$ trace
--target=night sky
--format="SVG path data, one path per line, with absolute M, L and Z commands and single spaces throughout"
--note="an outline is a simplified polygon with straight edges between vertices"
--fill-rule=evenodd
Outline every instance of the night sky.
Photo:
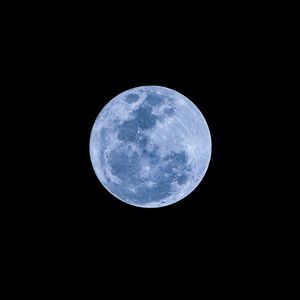
M 231 37 L 220 31 L 218 36 L 213 35 L 203 40 L 193 40 L 183 34 L 179 36 L 160 34 L 155 41 L 142 37 L 134 39 L 131 35 L 113 35 L 110 41 L 106 35 L 97 37 L 81 35 L 66 36 L 62 41 L 62 46 L 48 62 L 51 71 L 46 92 L 54 86 L 54 91 L 46 105 L 51 108 L 50 121 L 46 129 L 50 131 L 52 152 L 49 156 L 49 180 L 43 180 L 49 185 L 47 189 L 48 196 L 39 204 L 42 208 L 39 219 L 52 221 L 47 223 L 47 231 L 56 233 L 58 238 L 64 243 L 70 244 L 77 243 L 89 247 L 114 249 L 122 245 L 131 250 L 147 245 L 158 254 L 174 250 L 179 245 L 186 245 L 187 249 L 198 249 L 210 246 L 213 252 L 225 243 L 239 243 L 255 225 L 250 221 L 259 204 L 258 198 L 250 196 L 256 184 L 253 180 L 249 181 L 253 161 L 248 154 L 247 140 L 252 138 L 246 125 L 253 102 L 251 91 L 253 80 L 250 70 L 254 59 L 247 55 L 246 48 L 235 36 Z M 210 164 L 205 177 L 197 188 L 183 200 L 173 205 L 155 209 L 146 209 L 130 206 L 113 197 L 101 184 L 94 173 L 89 156 L 89 141 L 91 129 L 98 114 L 105 104 L 118 94 L 128 89 L 144 85 L 156 85 L 168 87 L 181 93 L 195 103 L 204 116 L 209 126 L 212 140 L 212 154 Z
M 270 5 L 265 11 L 259 6 L 241 8 L 235 4 L 215 4 L 209 12 L 199 6 L 175 1 L 164 9 L 162 3 L 146 2 L 135 4 L 133 11 L 127 2 L 112 2 L 113 8 L 109 12 L 100 1 L 98 9 L 90 7 L 85 13 L 81 5 L 68 5 L 64 10 L 63 5 L 41 8 L 29 8 L 32 15 L 21 9 L 22 20 L 5 22 L 5 34 L 10 36 L 11 42 L 5 42 L 13 57 L 3 56 L 4 63 L 9 64 L 9 71 L 4 74 L 6 79 L 17 78 L 20 83 L 13 79 L 9 95 L 3 98 L 3 103 L 9 102 L 13 107 L 13 114 L 3 109 L 3 116 L 9 119 L 3 129 L 14 128 L 10 138 L 17 144 L 3 143 L 3 148 L 16 150 L 14 158 L 16 165 L 2 175 L 13 178 L 13 182 L 2 202 L 11 204 L 11 211 L 1 210 L 8 220 L 4 222 L 4 230 L 10 240 L 3 243 L 13 255 L 12 259 L 3 256 L 12 273 L 34 289 L 41 285 L 30 274 L 49 285 L 43 292 L 53 291 L 55 286 L 65 286 L 67 293 L 78 290 L 84 279 L 101 291 L 107 287 L 109 294 L 124 292 L 119 282 L 129 281 L 126 287 L 139 293 L 139 298 L 148 297 L 148 292 L 165 287 L 168 293 L 183 287 L 185 295 L 191 288 L 183 286 L 184 278 L 190 284 L 194 278 L 195 296 L 201 294 L 206 279 L 214 286 L 209 292 L 220 291 L 224 296 L 226 288 L 234 290 L 245 282 L 244 292 L 252 291 L 254 286 L 264 285 L 268 276 L 263 270 L 275 270 L 280 253 L 275 256 L 273 251 L 283 245 L 277 238 L 282 222 L 282 213 L 274 213 L 275 199 L 278 188 L 267 174 L 275 168 L 274 177 L 282 178 L 276 167 L 283 164 L 282 157 L 272 150 L 286 144 L 287 137 L 281 127 L 281 114 L 273 114 L 270 108 L 275 106 L 271 91 L 277 93 L 275 82 L 278 58 L 274 51 L 284 44 L 277 37 L 280 32 L 285 35 L 286 31 L 280 27 L 274 29 L 266 17 L 272 15 L 282 23 L 280 14 L 272 12 Z M 128 89 L 145 85 L 164 86 L 177 91 L 191 100 L 199 109 L 205 118 L 209 127 L 212 141 L 212 154 L 208 169 L 202 181 L 194 191 L 182 200 L 172 205 L 160 208 L 148 209 L 131 206 L 113 197 L 100 183 L 93 170 L 89 154 L 89 140 L 92 127 L 99 112 L 113 97 Z M 265 148 L 273 133 L 276 147 Z M 268 47 L 268 40 L 273 33 L 276 43 Z M 23 289 L 13 281 L 14 289 L 23 293 Z M 279 198 L 279 209 L 286 200 L 286 196 Z M 278 104 L 284 108 L 286 99 L 282 97 Z M 269 243 L 272 234 L 277 245 Z M 15 33 L 8 32 L 15 25 Z M 171 285 L 164 284 L 169 278 Z M 84 289 L 85 298 L 89 287 Z
M 163 240 L 165 236 L 189 235 L 190 233 L 204 235 L 216 234 L 236 227 L 232 223 L 243 216 L 235 214 L 240 204 L 237 198 L 237 177 L 234 143 L 236 126 L 235 109 L 238 87 L 237 75 L 233 74 L 232 65 L 227 57 L 225 62 L 218 56 L 217 52 L 203 51 L 193 55 L 191 60 L 187 52 L 181 56 L 169 58 L 167 54 L 154 48 L 156 56 L 152 56 L 150 51 L 140 56 L 131 55 L 127 56 L 104 57 L 99 60 L 94 57 L 78 64 L 75 60 L 73 81 L 69 82 L 72 90 L 71 96 L 67 103 L 70 107 L 71 146 L 67 153 L 72 157 L 72 164 L 70 173 L 65 174 L 67 182 L 71 184 L 62 205 L 66 215 L 66 222 L 73 221 L 75 227 L 92 235 L 99 231 L 109 235 L 111 231 L 117 235 L 139 236 L 140 240 L 149 236 Z M 98 114 L 105 104 L 115 96 L 127 89 L 143 85 L 156 85 L 165 86 L 178 91 L 193 101 L 200 109 L 207 121 L 211 132 L 212 144 L 212 155 L 210 165 L 204 178 L 196 190 L 183 200 L 173 205 L 158 209 L 144 209 L 130 206 L 114 198 L 100 183 L 95 175 L 91 165 L 89 154 L 89 140 L 91 128 Z M 111 64 L 106 61 L 111 59 Z

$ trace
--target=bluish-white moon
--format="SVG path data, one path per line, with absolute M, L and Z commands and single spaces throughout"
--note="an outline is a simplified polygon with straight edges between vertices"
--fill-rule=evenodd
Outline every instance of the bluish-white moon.
M 209 128 L 203 116 L 197 107 L 187 98 L 176 91 L 165 87 L 155 86 L 143 86 L 128 90 L 118 95 L 105 105 L 99 114 L 92 128 L 90 139 L 90 155 L 93 168 L 102 185 L 115 197 L 131 205 L 150 208 L 160 207 L 172 204 L 182 199 L 188 195 L 196 188 L 203 178 L 208 167 L 211 155 L 211 140 Z

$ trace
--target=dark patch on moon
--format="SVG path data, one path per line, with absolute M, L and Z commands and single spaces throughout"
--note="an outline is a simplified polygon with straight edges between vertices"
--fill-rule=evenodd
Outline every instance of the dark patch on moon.
M 159 105 L 161 104 L 163 100 L 162 96 L 161 96 L 156 93 L 149 93 L 146 98 L 145 101 L 151 105 L 154 106 Z
M 108 162 L 112 169 L 112 174 L 120 179 L 125 183 L 136 184 L 140 182 L 140 175 L 139 177 L 140 169 L 140 158 L 136 152 L 131 156 L 128 156 L 124 149 L 121 148 L 115 149 L 111 151 Z
M 149 129 L 154 127 L 156 122 L 157 118 L 156 116 L 152 114 L 152 110 L 150 107 L 144 106 L 141 105 L 138 110 L 135 111 L 134 114 L 136 116 L 135 120 L 140 128 L 143 129 Z
M 135 102 L 139 99 L 139 95 L 135 94 L 130 94 L 126 97 L 125 101 L 130 104 Z
M 166 156 L 165 156 L 164 160 L 167 161 L 168 165 L 172 168 L 176 168 L 180 167 L 185 166 L 185 165 L 187 161 L 187 156 L 185 152 L 184 151 L 178 152 L 174 152 L 172 151 L 171 153 Z
M 126 121 L 119 125 L 118 138 L 118 139 L 126 142 L 133 141 L 134 141 L 135 138 L 137 134 L 138 128 L 138 126 L 136 122 L 132 120 L 128 121 Z
M 150 150 L 145 147 L 143 149 L 142 147 L 142 152 L 145 160 L 146 158 L 149 162 L 149 164 L 155 166 L 160 160 L 161 159 L 158 152 L 158 147 L 152 147 L 154 148 Z

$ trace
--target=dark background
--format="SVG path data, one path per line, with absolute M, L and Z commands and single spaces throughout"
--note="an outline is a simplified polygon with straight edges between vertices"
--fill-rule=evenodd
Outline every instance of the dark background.
M 195 14 L 180 11 L 177 16 L 168 10 L 164 12 L 152 5 L 153 14 L 148 7 L 134 17 L 124 14 L 122 19 L 113 12 L 106 21 L 104 10 L 92 18 L 88 12 L 86 21 L 82 13 L 72 14 L 68 9 L 59 17 L 54 14 L 43 22 L 32 22 L 32 28 L 21 28 L 24 32 L 15 53 L 20 60 L 18 75 L 24 84 L 17 87 L 22 92 L 18 102 L 12 101 L 13 108 L 26 120 L 13 131 L 17 134 L 17 155 L 25 164 L 21 172 L 23 186 L 13 186 L 12 190 L 21 194 L 11 202 L 13 216 L 7 224 L 16 230 L 9 238 L 17 242 L 16 258 L 28 264 L 26 271 L 32 269 L 32 260 L 37 264 L 37 274 L 46 272 L 65 283 L 67 279 L 86 277 L 92 284 L 101 276 L 111 282 L 127 279 L 134 284 L 139 281 L 149 290 L 148 282 L 160 285 L 170 277 L 172 281 L 171 290 L 181 286 L 181 278 L 195 278 L 197 286 L 203 283 L 198 274 L 210 279 L 217 274 L 225 283 L 227 278 L 234 285 L 245 278 L 239 275 L 255 271 L 255 278 L 270 266 L 264 264 L 268 259 L 274 267 L 267 245 L 271 235 L 276 236 L 277 231 L 269 217 L 278 218 L 272 212 L 273 198 L 261 189 L 269 178 L 262 173 L 271 152 L 263 147 L 262 140 L 268 140 L 274 123 L 269 124 L 268 76 L 271 70 L 267 62 L 271 51 L 263 46 L 269 35 L 269 29 L 253 25 L 257 20 L 234 12 L 230 15 L 214 9 L 208 18 L 203 18 L 206 12 L 195 9 Z M 89 137 L 96 117 L 107 102 L 124 90 L 143 85 L 156 85 L 165 86 L 180 92 L 194 102 L 203 114 L 209 126 L 212 140 L 212 156 L 207 172 L 199 186 L 184 199 L 170 206 L 154 209 L 146 209 L 130 206 L 113 197 L 101 184 L 94 173 L 89 156 Z M 270 131 L 260 126 L 261 120 L 269 125 Z M 230 271 L 235 273 L 234 280 L 228 275 Z M 109 292 L 120 291 L 118 286 Z M 17 177 L 14 169 L 13 178 Z M 23 196 L 28 189 L 28 196 Z
M 43 37 L 34 53 L 38 62 L 35 85 L 39 92 L 37 105 L 42 113 L 36 114 L 41 126 L 32 125 L 38 133 L 39 140 L 45 142 L 46 161 L 43 154 L 37 161 L 40 168 L 34 185 L 37 191 L 37 198 L 31 202 L 30 208 L 34 218 L 30 221 L 41 238 L 52 241 L 51 247 L 60 247 L 66 251 L 98 253 L 116 251 L 144 256 L 185 253 L 186 260 L 193 253 L 204 251 L 208 255 L 213 254 L 218 256 L 234 255 L 252 247 L 251 241 L 258 233 L 261 214 L 261 203 L 255 192 L 259 183 L 253 177 L 256 161 L 254 157 L 258 142 L 254 137 L 256 116 L 252 114 L 260 104 L 258 89 L 262 70 L 258 68 L 260 53 L 256 44 L 251 43 L 252 33 L 248 25 L 240 26 L 230 22 L 206 23 L 203 28 L 195 17 L 190 25 L 163 20 L 150 23 L 141 30 L 129 24 L 112 27 L 106 24 L 85 26 L 64 25 L 56 29 L 55 34 L 52 27 L 43 32 Z M 101 184 L 94 173 L 89 156 L 89 140 L 92 127 L 97 116 L 106 103 L 124 90 L 143 85 L 156 85 L 165 86 L 178 91 L 193 101 L 204 115 L 210 129 L 212 141 L 212 157 L 206 175 L 196 190 L 184 199 L 173 205 L 157 209 L 146 209 L 130 206 L 114 198 Z
M 12 138 L 17 145 L 2 148 L 14 149 L 17 166 L 9 169 L 14 183 L 9 187 L 9 204 L 12 208 L 8 214 L 2 209 L 8 220 L 5 226 L 13 259 L 23 270 L 22 280 L 32 271 L 43 281 L 41 274 L 48 273 L 51 291 L 53 280 L 59 280 L 63 287 L 68 280 L 74 282 L 86 278 L 90 285 L 103 283 L 103 278 L 115 284 L 109 292 L 122 292 L 117 279 L 130 279 L 129 288 L 138 285 L 148 290 L 163 286 L 167 279 L 171 279 L 170 291 L 181 287 L 184 279 L 194 279 L 196 288 L 206 285 L 200 274 L 214 285 L 213 290 L 225 291 L 228 279 L 232 291 L 244 281 L 244 273 L 251 279 L 245 292 L 252 291 L 252 285 L 264 285 L 268 270 L 274 270 L 278 260 L 273 251 L 280 245 L 266 247 L 273 236 L 279 245 L 277 237 L 282 222 L 282 213 L 274 213 L 274 198 L 269 191 L 277 192 L 276 184 L 269 179 L 270 165 L 276 168 L 285 162 L 273 150 L 287 138 L 274 125 L 281 127 L 281 115 L 271 113 L 275 97 L 270 97 L 270 91 L 276 94 L 278 90 L 274 80 L 278 73 L 277 55 L 274 51 L 279 44 L 278 33 L 286 33 L 278 25 L 276 29 L 266 16 L 273 15 L 269 8 L 237 8 L 236 4 L 214 7 L 210 11 L 180 3 L 164 10 L 162 5 L 142 4 L 137 13 L 124 11 L 119 3 L 110 11 L 103 8 L 74 11 L 76 6 L 47 8 L 36 13 L 36 8 L 32 6 L 32 18 L 21 9 L 21 24 L 15 23 L 15 34 L 8 34 L 12 42 L 7 44 L 11 55 L 3 58 L 9 65 L 8 79 L 18 77 L 13 82 L 8 100 L 13 107 L 13 114 L 2 112 L 10 121 L 5 126 L 13 129 Z M 186 198 L 173 205 L 157 209 L 144 209 L 130 206 L 114 198 L 101 184 L 94 173 L 89 156 L 89 137 L 95 119 L 105 104 L 122 91 L 141 85 L 162 85 L 178 91 L 193 101 L 203 113 L 210 129 L 212 141 L 212 157 L 207 173 L 198 187 Z M 265 146 L 274 132 L 276 136 L 276 146 L 270 150 Z M 278 104 L 283 108 L 286 96 Z M 272 34 L 275 42 L 268 47 Z M 219 282 L 223 282 L 225 287 L 219 290 Z M 11 20 L 5 27 L 13 27 Z M 280 19 L 275 12 L 274 19 Z
M 247 166 L 243 159 L 243 138 L 245 131 L 242 120 L 246 115 L 248 97 L 244 74 L 248 66 L 243 60 L 243 55 L 235 50 L 236 43 L 226 38 L 222 42 L 204 43 L 190 45 L 182 41 L 181 48 L 171 47 L 169 42 L 156 42 L 146 39 L 141 43 L 126 44 L 127 51 L 122 52 L 118 43 L 114 44 L 98 53 L 94 51 L 77 52 L 68 57 L 66 76 L 62 83 L 67 92 L 59 101 L 58 109 L 63 109 L 64 128 L 69 128 L 63 131 L 63 152 L 62 165 L 69 165 L 60 174 L 64 196 L 56 200 L 60 225 L 68 232 L 68 238 L 80 239 L 97 244 L 93 237 L 104 237 L 119 242 L 124 239 L 130 248 L 145 243 L 154 248 L 171 247 L 169 243 L 182 244 L 197 244 L 203 240 L 206 245 L 222 243 L 231 239 L 235 243 L 241 240 L 243 233 L 250 225 L 245 223 L 249 216 L 249 202 L 246 198 L 246 192 L 243 188 L 246 173 L 240 169 Z M 212 157 L 207 173 L 195 191 L 183 200 L 173 205 L 157 209 L 146 209 L 130 206 L 114 198 L 100 183 L 93 171 L 89 155 L 89 140 L 91 129 L 96 118 L 103 106 L 115 96 L 125 90 L 142 85 L 156 85 L 165 86 L 178 91 L 193 101 L 205 116 L 211 132 L 212 144 Z

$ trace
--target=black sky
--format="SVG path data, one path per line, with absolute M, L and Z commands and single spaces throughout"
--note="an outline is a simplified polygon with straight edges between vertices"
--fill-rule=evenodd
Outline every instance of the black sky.
M 241 179 L 237 169 L 239 156 L 237 146 L 239 137 L 237 111 L 244 106 L 240 98 L 243 93 L 243 83 L 240 77 L 240 67 L 234 53 L 224 50 L 220 52 L 217 45 L 198 45 L 176 50 L 167 43 L 161 45 L 146 40 L 144 47 L 148 46 L 147 51 L 132 50 L 123 54 L 120 49 L 111 53 L 103 52 L 99 55 L 93 51 L 87 51 L 79 57 L 79 52 L 67 64 L 69 78 L 63 84 L 69 86 L 69 92 L 62 99 L 66 115 L 67 137 L 70 141 L 64 151 L 71 168 L 65 170 L 64 177 L 66 186 L 64 199 L 58 204 L 63 210 L 61 217 L 67 223 L 72 223 L 74 227 L 84 231 L 88 236 L 102 232 L 141 238 L 149 236 L 162 241 L 165 236 L 173 236 L 194 234 L 215 235 L 228 230 L 239 230 L 238 222 L 243 219 L 244 210 L 240 210 L 243 196 L 239 191 L 238 183 Z M 207 120 L 211 132 L 212 142 L 212 154 L 210 166 L 204 179 L 195 191 L 184 200 L 171 206 L 158 209 L 145 209 L 129 206 L 110 195 L 96 178 L 90 162 L 89 153 L 89 140 L 91 128 L 98 114 L 105 104 L 122 91 L 141 85 L 156 85 L 165 86 L 178 91 L 193 101 L 199 108 Z
M 42 173 L 41 180 L 46 186 L 47 195 L 42 193 L 35 209 L 39 211 L 38 217 L 41 221 L 48 220 L 45 229 L 49 234 L 55 234 L 62 243 L 75 245 L 76 241 L 91 247 L 122 245 L 131 250 L 145 245 L 160 252 L 170 250 L 173 245 L 185 245 L 189 249 L 198 249 L 208 245 L 215 249 L 224 243 L 240 243 L 254 225 L 250 222 L 253 212 L 258 206 L 257 198 L 249 196 L 257 183 L 249 181 L 252 165 L 246 141 L 252 136 L 247 123 L 254 101 L 252 88 L 255 83 L 255 57 L 251 47 L 238 29 L 217 27 L 198 31 L 194 28 L 193 32 L 163 26 L 161 31 L 153 27 L 153 33 L 140 35 L 137 31 L 107 30 L 84 32 L 74 30 L 67 33 L 63 31 L 55 38 L 56 43 L 48 43 L 40 68 L 48 76 L 42 77 L 41 96 L 42 102 L 44 131 L 50 151 L 47 162 L 47 173 Z M 207 173 L 195 191 L 183 200 L 173 205 L 158 209 L 144 209 L 130 206 L 114 198 L 99 182 L 93 171 L 89 155 L 89 137 L 95 119 L 105 104 L 118 94 L 128 89 L 142 85 L 160 85 L 176 90 L 192 100 L 202 112 L 209 126 L 212 140 L 212 157 Z
M 225 294 L 213 276 L 220 276 L 220 282 L 229 281 L 233 291 L 245 281 L 241 274 L 254 275 L 245 291 L 251 291 L 256 279 L 261 277 L 261 284 L 265 283 L 263 268 L 273 271 L 278 257 L 266 264 L 274 247 L 266 247 L 272 234 L 276 240 L 281 225 L 274 226 L 283 215 L 273 213 L 274 200 L 269 191 L 277 192 L 277 187 L 262 170 L 269 169 L 268 158 L 272 167 L 283 164 L 281 156 L 264 147 L 274 132 L 279 145 L 287 138 L 273 127 L 281 125 L 280 114 L 272 114 L 270 108 L 275 103 L 269 91 L 278 92 L 274 85 L 277 67 L 277 56 L 274 51 L 279 45 L 278 32 L 286 33 L 280 26 L 274 30 L 273 23 L 266 18 L 272 14 L 271 8 L 231 6 L 227 3 L 215 5 L 210 11 L 180 1 L 164 8 L 162 4 L 148 3 L 134 4 L 135 11 L 124 1 L 124 12 L 121 3 L 112 2 L 113 7 L 110 11 L 103 7 L 83 11 L 82 6 L 73 5 L 30 9 L 32 16 L 22 11 L 17 23 L 12 19 L 6 22 L 4 29 L 12 42 L 6 43 L 13 57 L 3 56 L 3 61 L 10 66 L 5 78 L 17 77 L 3 102 L 11 102 L 14 114 L 2 112 L 10 120 L 4 125 L 14 129 L 11 135 L 17 146 L 3 143 L 3 148 L 16 149 L 16 167 L 9 170 L 14 181 L 3 201 L 11 204 L 11 211 L 1 210 L 6 217 L 5 230 L 11 240 L 4 245 L 11 246 L 14 257 L 6 260 L 10 265 L 14 260 L 24 275 L 10 266 L 15 275 L 28 279 L 34 288 L 40 285 L 27 274 L 33 273 L 51 286 L 43 291 L 52 291 L 59 279 L 62 286 L 69 280 L 72 285 L 66 292 L 76 291 L 73 286 L 87 279 L 88 283 L 105 288 L 107 278 L 109 293 L 124 292 L 118 283 L 129 279 L 128 289 L 139 286 L 147 293 L 165 285 L 166 279 L 171 279 L 171 285 L 166 287 L 168 293 L 181 287 L 184 279 L 194 279 L 196 290 L 201 292 L 203 284 L 200 274 L 215 286 L 210 291 L 218 290 Z M 124 90 L 143 85 L 160 85 L 176 90 L 192 100 L 204 115 L 210 129 L 212 142 L 212 156 L 206 175 L 198 187 L 184 199 L 172 205 L 157 209 L 146 209 L 130 206 L 113 197 L 101 184 L 94 173 L 89 156 L 89 140 L 92 127 L 97 116 L 106 103 Z M 268 45 L 272 33 L 276 43 Z M 282 98 L 278 103 L 284 108 L 286 99 Z M 270 188 L 263 190 L 267 181 L 271 182 Z M 274 19 L 280 19 L 279 13 L 273 13 Z M 43 277 L 44 272 L 50 277 L 48 281 Z M 277 122 L 270 122 L 270 114 Z M 11 191 L 16 192 L 17 197 L 11 196 Z

